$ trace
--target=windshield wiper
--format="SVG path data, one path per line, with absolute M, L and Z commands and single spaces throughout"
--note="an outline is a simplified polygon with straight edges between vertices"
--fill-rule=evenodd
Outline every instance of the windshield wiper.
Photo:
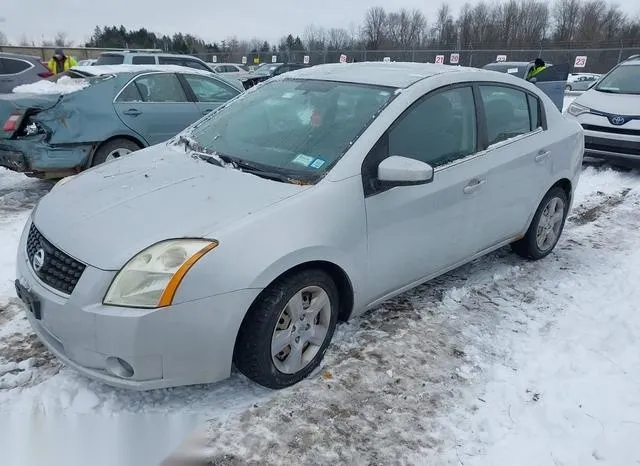
M 604 88 L 606 89 L 595 88 L 595 90 L 599 91 L 599 92 L 615 94 L 620 94 L 620 92 L 614 90 L 608 89 Z
M 244 172 L 252 174 L 264 178 L 287 183 L 292 183 L 296 181 L 295 179 L 283 173 L 267 169 L 262 167 L 255 164 L 250 163 L 243 160 L 229 157 L 227 157 L 236 167 L 240 169 Z
M 235 168 L 237 168 L 235 164 L 226 157 L 208 151 L 196 141 L 188 136 L 180 135 L 178 139 L 178 143 L 183 144 L 186 150 L 193 152 L 199 158 L 207 162 L 224 168 L 230 164 Z

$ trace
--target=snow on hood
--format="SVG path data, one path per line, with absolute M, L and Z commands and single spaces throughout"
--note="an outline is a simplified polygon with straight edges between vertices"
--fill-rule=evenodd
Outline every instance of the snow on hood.
M 63 76 L 55 82 L 44 80 L 28 84 L 18 86 L 13 89 L 13 93 L 30 94 L 69 94 L 83 89 L 89 86 L 89 82 L 83 79 L 74 79 L 67 76 Z

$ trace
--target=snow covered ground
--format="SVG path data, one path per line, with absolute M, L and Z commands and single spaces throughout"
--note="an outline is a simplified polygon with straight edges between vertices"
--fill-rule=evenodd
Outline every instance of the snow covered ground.
M 156 465 L 199 425 L 190 439 L 173 455 L 175 460 L 215 459 L 214 464 L 245 464 L 253 460 L 262 464 L 387 464 L 394 463 L 472 465 L 640 465 L 640 378 L 635 371 L 640 362 L 640 315 L 636 310 L 640 301 L 640 250 L 640 175 L 590 167 L 583 172 L 572 214 L 555 254 L 535 264 L 518 259 L 506 248 L 388 302 L 378 310 L 339 327 L 323 367 L 316 375 L 289 389 L 274 393 L 256 386 L 237 373 L 220 384 L 139 393 L 117 390 L 91 381 L 60 365 L 33 337 L 13 290 L 15 248 L 30 207 L 52 185 L 0 170 L 0 465 Z

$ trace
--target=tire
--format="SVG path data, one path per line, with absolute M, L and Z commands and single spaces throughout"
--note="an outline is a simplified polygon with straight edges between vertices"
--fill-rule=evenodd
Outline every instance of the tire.
M 572 87 L 570 85 L 566 85 L 565 87 L 565 91 L 572 91 Z
M 562 233 L 568 212 L 569 204 L 568 198 L 566 192 L 559 187 L 555 187 L 549 190 L 541 202 L 535 214 L 527 232 L 523 238 L 516 242 L 512 243 L 511 247 L 515 253 L 524 258 L 534 260 L 542 259 L 552 252 L 556 245 Z M 551 225 L 551 230 L 547 230 L 547 235 L 542 235 L 547 239 L 540 244 L 537 230 L 545 226 L 541 225 L 547 218 L 547 208 L 556 210 L 554 221 Z M 553 237 L 548 236 L 553 230 Z M 559 206 L 557 202 L 563 203 Z
M 339 293 L 334 281 L 327 273 L 318 269 L 308 269 L 286 276 L 271 285 L 263 291 L 248 311 L 242 323 L 234 349 L 234 362 L 238 370 L 254 382 L 271 389 L 282 389 L 297 383 L 309 375 L 320 363 L 331 341 L 336 326 L 339 306 Z M 291 300 L 304 294 L 302 290 L 309 290 L 310 295 L 309 306 L 313 303 L 319 308 L 317 319 L 312 318 L 313 313 L 306 314 L 305 321 L 296 316 L 296 307 L 290 304 Z M 313 332 L 315 327 L 320 333 L 313 345 L 307 340 Z M 301 355 L 299 361 L 295 360 L 294 355 Z M 299 303 L 306 304 L 304 299 Z M 276 337 L 280 337 L 278 345 Z
M 93 167 L 104 163 L 114 152 L 121 151 L 123 152 L 116 158 L 138 150 L 141 148 L 138 144 L 128 139 L 122 138 L 117 138 L 102 144 L 97 150 L 94 155 L 91 166 Z

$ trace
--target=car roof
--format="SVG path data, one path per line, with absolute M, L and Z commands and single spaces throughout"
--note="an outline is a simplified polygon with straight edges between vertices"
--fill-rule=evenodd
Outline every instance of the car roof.
M 459 66 L 443 65 L 427 63 L 399 62 L 388 63 L 380 62 L 358 62 L 356 63 L 345 63 L 323 64 L 301 68 L 285 74 L 284 78 L 295 78 L 334 81 L 374 85 L 398 88 L 405 88 L 423 79 L 436 75 L 446 73 L 453 73 L 463 71 L 474 71 L 482 73 L 483 70 Z
M 42 61 L 41 57 L 22 54 L 11 53 L 7 52 L 0 52 L 0 58 L 12 58 L 25 60 L 32 61 L 36 61 L 40 62 Z
M 212 77 L 213 73 L 206 71 L 188 67 L 176 65 L 146 65 L 142 64 L 138 65 L 132 65 L 122 64 L 120 65 L 103 65 L 81 66 L 76 66 L 71 68 L 90 75 L 96 76 L 127 73 L 132 74 L 139 74 L 147 72 L 168 72 L 183 73 L 200 74 Z

